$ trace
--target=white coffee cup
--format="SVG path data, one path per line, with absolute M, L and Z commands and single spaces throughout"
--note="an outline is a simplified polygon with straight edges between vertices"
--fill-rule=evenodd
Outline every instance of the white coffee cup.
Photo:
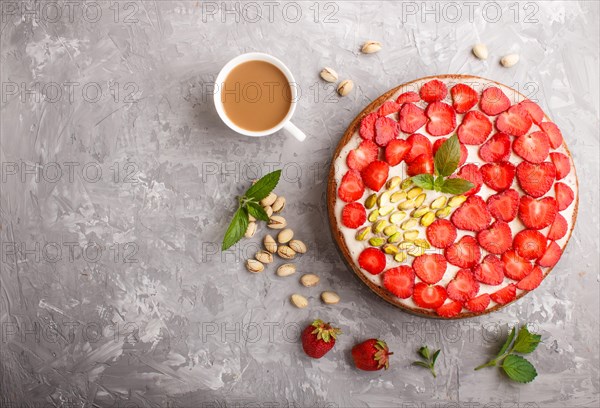
M 287 66 L 283 64 L 280 60 L 268 54 L 254 52 L 240 55 L 229 61 L 220 71 L 215 81 L 214 103 L 218 114 L 223 122 L 231 129 L 240 134 L 253 137 L 260 137 L 270 135 L 278 131 L 283 128 L 301 142 L 307 137 L 304 133 L 290 121 L 295 111 L 298 99 L 298 94 L 294 78 Z M 275 126 L 270 129 L 262 131 L 253 131 L 242 128 L 238 126 L 226 115 L 221 98 L 222 89 L 226 78 L 233 69 L 240 64 L 249 61 L 264 61 L 270 63 L 283 72 L 289 82 L 291 94 L 291 105 L 287 114 L 283 120 Z

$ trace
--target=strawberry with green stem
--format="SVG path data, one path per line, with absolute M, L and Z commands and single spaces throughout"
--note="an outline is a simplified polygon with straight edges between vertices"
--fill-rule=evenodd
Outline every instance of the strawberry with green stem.
M 334 347 L 338 335 L 341 334 L 341 329 L 332 327 L 330 323 L 326 323 L 319 319 L 315 320 L 302 331 L 301 340 L 304 352 L 309 356 L 313 358 L 318 359 L 322 357 Z
M 393 354 L 389 349 L 385 341 L 373 338 L 374 339 L 369 339 L 353 347 L 351 352 L 356 368 L 367 371 L 375 371 L 389 368 L 389 356 Z

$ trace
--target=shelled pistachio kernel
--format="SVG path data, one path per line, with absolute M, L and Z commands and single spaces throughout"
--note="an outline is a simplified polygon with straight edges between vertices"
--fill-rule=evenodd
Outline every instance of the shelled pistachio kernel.
M 433 223 L 435 221 L 436 217 L 434 212 L 429 212 L 422 216 L 421 221 L 420 221 L 422 226 L 427 227 Z
M 386 184 L 386 186 L 388 190 L 392 190 L 399 186 L 402 180 L 401 177 L 397 176 L 393 176 L 395 177 L 390 178 Z
M 377 202 L 377 194 L 371 194 L 365 201 L 365 207 L 368 209 L 370 209 L 374 207 Z
M 383 231 L 384 235 L 389 237 L 397 232 L 397 227 L 394 225 L 389 225 L 385 227 Z
M 389 243 L 396 243 L 400 242 L 403 238 L 403 233 L 401 232 L 396 232 L 396 233 L 390 236 L 387 241 Z
M 449 216 L 451 211 L 451 209 L 450 207 L 446 207 L 442 209 L 436 211 L 436 216 L 439 218 L 445 218 Z
M 416 218 L 420 218 L 428 212 L 429 212 L 429 208 L 426 206 L 421 206 L 413 211 L 411 214 L 412 217 Z
M 412 200 L 409 200 L 405 201 L 399 203 L 398 208 L 400 210 L 408 210 L 412 209 L 416 207 L 415 203 L 416 202 Z
M 406 190 L 407 189 L 413 184 L 412 179 L 413 178 L 409 177 L 402 181 L 400 187 L 402 190 Z
M 467 197 L 463 195 L 458 195 L 449 199 L 448 203 L 446 204 L 450 207 L 454 208 L 458 207 L 463 203 L 465 202 Z
M 423 189 L 419 187 L 413 187 L 407 192 L 407 196 L 409 199 L 413 199 L 423 192 Z
M 362 241 L 366 239 L 370 232 L 371 229 L 372 228 L 367 226 L 362 228 L 357 231 L 355 237 L 358 241 Z
M 387 244 L 383 245 L 382 249 L 384 253 L 391 255 L 394 255 L 400 252 L 399 248 L 396 245 L 387 243 L 389 244 Z
M 403 250 L 407 250 L 415 246 L 413 242 L 411 241 L 403 241 L 398 245 L 399 249 Z
M 383 245 L 387 241 L 383 238 L 379 237 L 371 237 L 373 238 L 369 239 L 369 243 L 371 246 L 378 247 Z
M 427 241 L 424 239 L 415 239 L 414 242 L 416 246 L 426 249 L 430 249 L 431 247 L 431 246 L 428 241 Z
M 320 278 L 317 275 L 313 274 L 305 274 L 301 277 L 300 281 L 303 286 L 307 287 L 311 287 L 315 286 L 320 282 Z
M 434 209 L 440 209 L 444 207 L 446 205 L 447 199 L 445 196 L 440 196 L 431 203 L 431 208 Z
M 380 208 L 385 206 L 389 204 L 390 200 L 390 195 L 391 195 L 389 191 L 383 191 L 379 196 L 377 200 L 377 203 Z
M 416 219 L 412 219 L 412 218 L 406 221 L 401 224 L 401 228 L 404 230 L 409 230 L 417 226 L 418 225 L 418 221 Z
M 419 195 L 415 198 L 415 207 L 420 207 L 424 202 L 427 196 L 426 193 L 423 193 Z
M 321 300 L 326 304 L 335 304 L 339 303 L 340 299 L 340 296 L 336 293 L 332 291 L 325 291 L 321 293 Z
M 375 209 L 369 214 L 368 219 L 369 222 L 375 222 L 380 215 L 379 212 L 379 210 Z
M 390 222 L 394 224 L 399 225 L 402 220 L 406 217 L 406 214 L 407 213 L 399 211 L 401 212 L 395 212 L 391 214 L 389 218 Z
M 388 205 L 384 206 L 379 209 L 379 213 L 381 216 L 385 216 L 389 214 L 394 210 L 394 206 L 392 205 Z
M 400 252 L 394 256 L 394 260 L 399 263 L 401 263 L 405 261 L 407 257 L 407 256 L 406 252 Z
M 419 235 L 419 231 L 417 230 L 409 230 L 411 231 L 406 231 L 403 235 L 404 240 L 409 241 L 413 241 L 417 239 Z
M 400 191 L 393 193 L 390 197 L 390 202 L 392 203 L 396 203 L 406 199 L 407 195 L 405 191 Z
M 372 229 L 373 233 L 381 233 L 384 229 L 385 227 L 389 225 L 389 224 L 386 220 L 382 219 L 373 224 Z
M 412 256 L 414 257 L 418 257 L 424 255 L 425 251 L 425 249 L 421 247 L 415 245 L 407 250 L 407 253 Z
M 298 308 L 306 308 L 308 305 L 308 300 L 303 296 L 299 294 L 292 294 L 290 298 L 292 304 Z

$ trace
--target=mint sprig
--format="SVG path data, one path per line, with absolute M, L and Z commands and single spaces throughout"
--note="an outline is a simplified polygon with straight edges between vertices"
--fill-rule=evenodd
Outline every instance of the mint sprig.
M 268 221 L 269 217 L 265 211 L 260 205 L 259 201 L 268 196 L 278 183 L 281 175 L 281 170 L 277 170 L 264 176 L 248 189 L 243 196 L 238 197 L 238 207 L 226 232 L 222 244 L 222 251 L 226 250 L 239 241 L 244 235 L 247 229 L 249 221 L 249 215 L 261 220 Z
M 534 366 L 526 359 L 513 353 L 528 354 L 533 352 L 541 341 L 541 335 L 535 334 L 528 331 L 526 324 L 519 329 L 518 334 L 516 334 L 516 326 L 512 328 L 511 332 L 508 337 L 497 356 L 486 363 L 475 368 L 477 370 L 487 367 L 499 365 L 511 380 L 522 383 L 528 383 L 534 380 L 537 376 L 537 372 Z
M 445 141 L 436 152 L 434 159 L 434 175 L 428 174 L 420 174 L 411 178 L 414 184 L 424 189 L 437 191 L 452 194 L 461 194 L 473 188 L 474 184 L 467 180 L 460 178 L 448 178 L 457 170 L 460 160 L 460 143 L 456 134 Z
M 435 379 L 437 376 L 435 370 L 435 363 L 441 351 L 442 350 L 437 350 L 431 355 L 429 350 L 427 346 L 422 346 L 418 351 L 419 355 L 426 361 L 413 361 L 412 365 L 421 367 L 425 368 L 429 370 Z

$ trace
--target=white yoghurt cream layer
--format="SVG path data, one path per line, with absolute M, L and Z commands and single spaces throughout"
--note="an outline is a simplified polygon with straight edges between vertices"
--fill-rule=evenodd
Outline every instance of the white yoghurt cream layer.
M 383 274 L 373 275 L 361 269 L 358 265 L 358 255 L 369 246 L 368 240 L 359 242 L 355 237 L 357 229 L 351 229 L 344 226 L 341 222 L 341 216 L 342 210 L 346 203 L 336 196 L 335 211 L 337 225 L 343 236 L 353 262 L 370 281 L 383 288 L 382 278 Z M 523 95 L 508 87 L 488 80 L 477 78 L 457 80 L 446 78 L 437 78 L 445 83 L 448 89 L 448 94 L 442 102 L 452 105 L 449 89 L 457 83 L 465 83 L 477 91 L 480 95 L 483 90 L 491 86 L 499 87 L 514 104 L 526 99 Z M 556 242 L 563 250 L 566 245 L 573 227 L 573 217 L 578 199 L 578 191 L 577 178 L 572 157 L 568 154 L 564 143 L 557 149 L 551 151 L 561 152 L 570 158 L 571 169 L 569 174 L 560 181 L 570 187 L 575 195 L 575 199 L 571 205 L 560 213 L 566 220 L 568 224 L 568 231 L 566 235 Z M 346 157 L 350 151 L 357 148 L 362 140 L 357 130 L 334 160 L 336 186 L 339 186 L 343 176 L 349 169 L 346 163 Z M 404 86 L 387 101 L 395 101 L 400 94 L 409 91 L 419 92 L 421 85 L 435 78 L 427 78 Z M 472 163 L 479 165 L 486 163 L 478 156 L 479 146 L 466 145 L 468 152 L 468 156 L 465 164 Z M 504 282 L 499 285 L 494 286 L 481 283 L 478 295 L 495 292 L 511 283 L 517 283 L 505 277 Z M 454 277 L 456 273 L 460 268 L 449 263 L 443 279 L 437 284 L 445 287 Z M 403 161 L 400 165 L 390 167 L 389 178 L 396 176 L 407 178 L 406 165 Z M 401 265 L 411 265 L 414 259 L 411 255 L 402 263 L 396 262 L 391 255 L 386 255 L 386 270 Z M 404 299 L 393 297 L 397 303 L 411 308 L 425 310 L 416 305 L 412 298 Z M 496 192 L 483 183 L 481 190 L 477 194 L 485 200 Z M 518 217 L 509 224 L 514 235 L 525 228 Z M 425 205 L 442 195 L 449 197 L 453 195 L 428 190 Z M 415 132 L 428 137 L 432 144 L 441 137 L 431 136 L 424 126 Z M 524 160 L 511 151 L 510 162 L 516 166 Z M 457 229 L 457 240 L 466 235 L 476 236 L 475 232 Z M 511 188 L 518 191 L 520 195 L 525 194 L 519 186 L 515 175 Z M 365 187 L 365 192 L 359 202 L 364 205 L 364 200 L 375 191 Z M 419 229 L 419 238 L 425 238 L 425 228 L 420 225 L 413 229 Z M 426 252 L 443 254 L 443 250 L 433 247 Z M 534 123 L 528 133 L 542 130 Z M 426 102 L 421 101 L 414 104 L 423 109 L 427 106 Z M 461 124 L 464 114 L 457 114 L 457 125 Z M 555 190 L 551 188 L 545 196 L 555 197 Z M 489 253 L 481 248 L 481 260 Z M 540 230 L 543 235 L 547 235 L 550 227 Z M 541 268 L 545 277 L 551 268 Z M 389 117 L 398 120 L 398 113 L 392 113 Z M 487 308 L 493 308 L 497 304 L 492 300 Z M 406 138 L 411 135 L 401 132 L 400 138 Z M 490 137 L 497 132 L 494 126 Z M 493 124 L 496 117 L 489 117 Z M 524 291 L 517 289 L 517 296 Z M 442 137 L 449 137 L 456 131 Z M 549 117 L 545 117 L 543 121 L 549 121 Z M 472 110 L 479 109 L 477 104 Z M 564 139 L 568 139 L 568 135 L 563 135 Z M 416 276 L 416 283 L 421 280 Z M 384 192 L 385 187 L 377 193 Z M 365 225 L 369 224 L 368 219 Z M 446 303 L 450 302 L 449 298 Z

